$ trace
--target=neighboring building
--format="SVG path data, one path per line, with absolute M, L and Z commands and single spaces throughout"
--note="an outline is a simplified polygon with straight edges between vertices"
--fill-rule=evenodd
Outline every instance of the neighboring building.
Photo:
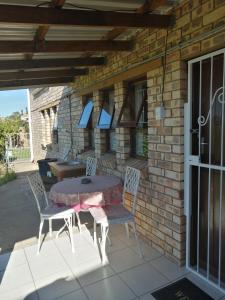
M 55 87 L 31 90 L 31 113 L 34 155 L 35 160 L 48 156 L 53 157 L 72 147 L 74 155 L 78 152 L 83 152 L 81 156 L 95 155 L 99 159 L 99 171 L 122 176 L 127 165 L 141 169 L 142 175 L 138 198 L 136 221 L 139 233 L 157 249 L 180 264 L 186 262 L 189 267 L 217 284 L 219 279 L 223 288 L 225 284 L 225 257 L 220 254 L 225 252 L 225 198 L 223 188 L 225 179 L 223 166 L 224 162 L 224 98 L 223 91 L 225 72 L 225 6 L 224 1 L 209 0 L 205 1 L 181 1 L 174 11 L 177 18 L 176 25 L 167 31 L 146 29 L 136 31 L 134 51 L 130 52 L 111 54 L 107 56 L 107 65 L 90 68 L 89 75 L 77 77 L 73 87 Z M 167 42 L 166 66 L 164 57 L 166 38 Z M 212 98 L 215 93 L 221 96 L 212 103 Z M 186 115 L 186 126 L 184 131 L 184 107 Z M 184 163 L 184 147 L 187 151 Z M 125 204 L 130 207 L 129 197 Z M 184 168 L 186 177 L 184 186 Z

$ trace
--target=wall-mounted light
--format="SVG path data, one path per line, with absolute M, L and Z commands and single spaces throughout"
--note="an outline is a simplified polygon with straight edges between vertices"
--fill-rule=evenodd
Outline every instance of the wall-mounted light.
M 163 105 L 160 106 L 156 107 L 155 108 L 155 118 L 156 120 L 160 120 L 164 118 L 165 116 L 165 109 Z

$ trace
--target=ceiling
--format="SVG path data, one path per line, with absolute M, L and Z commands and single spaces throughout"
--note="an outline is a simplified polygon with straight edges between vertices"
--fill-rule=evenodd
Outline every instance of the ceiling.
M 131 37 L 137 28 L 154 27 L 165 28 L 171 25 L 172 19 L 169 11 L 176 1 L 156 0 L 79 0 L 51 0 L 47 1 L 31 0 L 12 0 L 0 1 L 0 89 L 13 88 L 28 86 L 37 86 L 45 82 L 50 85 L 71 83 L 76 75 L 84 75 L 88 73 L 88 67 L 101 65 L 105 63 L 104 56 L 111 51 L 131 51 Z M 84 70 L 79 73 L 80 69 Z

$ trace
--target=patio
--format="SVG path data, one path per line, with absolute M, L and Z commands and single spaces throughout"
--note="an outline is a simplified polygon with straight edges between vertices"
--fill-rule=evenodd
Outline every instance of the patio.
M 82 217 L 82 233 L 78 233 L 77 226 L 74 230 L 75 253 L 71 254 L 71 245 L 65 233 L 57 240 L 48 238 L 43 243 L 40 255 L 36 255 L 37 245 L 37 237 L 39 221 L 35 203 L 23 173 L 18 175 L 18 179 L 0 188 L 0 192 L 4 194 L 4 206 L 1 210 L 1 228 L 11 220 L 17 220 L 16 226 L 19 230 L 14 231 L 15 225 L 8 227 L 8 237 L 12 239 L 10 232 L 14 232 L 14 249 L 10 251 L 0 255 L 0 275 L 1 279 L 0 290 L 0 296 L 1 300 L 20 299 L 57 299 L 96 300 L 113 299 L 120 300 L 139 299 L 143 300 L 154 299 L 151 295 L 152 291 L 156 290 L 180 278 L 186 276 L 215 299 L 225 299 L 221 292 L 215 289 L 204 281 L 187 272 L 186 268 L 180 268 L 160 253 L 142 241 L 142 246 L 144 253 L 144 259 L 140 259 L 133 236 L 129 239 L 125 238 L 125 229 L 119 225 L 111 226 L 110 235 L 112 242 L 112 246 L 107 246 L 109 264 L 102 266 L 99 251 L 94 245 L 92 238 L 92 220 L 86 213 Z M 11 212 L 16 194 L 17 204 L 19 199 L 24 200 L 23 205 Z M 5 245 L 5 241 L 1 241 L 1 246 Z M 7 246 L 13 249 L 12 243 Z M 22 218 L 27 221 L 21 223 Z M 53 230 L 58 227 L 53 225 Z M 1 236 L 5 236 L 3 230 Z

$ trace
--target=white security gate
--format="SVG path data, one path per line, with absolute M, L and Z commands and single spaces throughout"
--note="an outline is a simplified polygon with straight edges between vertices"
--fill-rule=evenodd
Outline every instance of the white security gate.
M 8 162 L 22 162 L 29 161 L 31 156 L 30 149 L 30 142 L 29 133 L 22 131 L 18 133 L 14 133 L 7 136 L 5 146 L 6 150 L 5 151 L 5 160 Z
M 189 80 L 188 93 L 189 91 L 188 103 L 185 108 L 185 209 L 187 217 L 187 267 L 221 289 L 225 290 L 225 140 L 225 49 L 221 50 L 190 61 L 188 70 L 189 74 Z

